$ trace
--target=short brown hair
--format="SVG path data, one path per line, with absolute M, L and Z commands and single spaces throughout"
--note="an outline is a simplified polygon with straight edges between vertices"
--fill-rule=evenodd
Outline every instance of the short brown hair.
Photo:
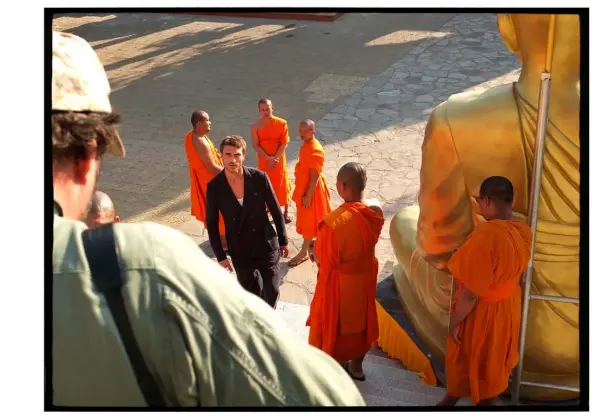
M 240 148 L 245 156 L 246 154 L 246 143 L 242 136 L 238 135 L 229 135 L 231 136 L 226 136 L 222 141 L 220 147 L 220 152 L 223 153 L 223 150 L 225 146 L 230 146 Z
M 115 126 L 121 122 L 121 116 L 117 113 L 53 111 L 51 115 L 52 123 L 52 158 L 54 163 L 67 160 L 78 161 L 85 159 L 95 150 L 98 159 L 107 151 L 108 146 L 119 136 Z

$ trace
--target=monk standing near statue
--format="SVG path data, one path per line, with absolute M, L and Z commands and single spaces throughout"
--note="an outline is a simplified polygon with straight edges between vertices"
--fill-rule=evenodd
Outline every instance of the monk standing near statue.
M 258 107 L 261 118 L 251 125 L 251 133 L 253 146 L 258 156 L 258 169 L 264 171 L 268 175 L 280 206 L 284 208 L 284 222 L 289 223 L 293 220 L 288 212 L 288 208 L 291 194 L 291 186 L 287 171 L 285 151 L 289 142 L 288 128 L 287 123 L 284 119 L 277 117 L 273 115 L 273 104 L 269 99 L 263 98 L 258 103 Z
M 341 206 L 326 216 L 320 224 L 313 251 L 313 258 L 319 267 L 318 278 L 307 324 L 310 328 L 309 343 L 330 355 L 346 368 L 349 375 L 355 380 L 364 381 L 365 377 L 362 368 L 364 357 L 379 336 L 375 299 L 378 271 L 378 261 L 375 255 L 375 247 L 384 224 L 383 213 L 379 205 L 370 204 L 364 199 L 363 194 L 367 180 L 366 170 L 361 163 L 347 163 L 339 171 L 337 177 L 337 190 L 344 202 Z
M 189 166 L 190 178 L 191 215 L 203 223 L 205 229 L 206 227 L 206 197 L 207 185 L 211 179 L 223 169 L 223 165 L 220 154 L 213 143 L 207 135 L 211 129 L 211 121 L 209 116 L 204 110 L 198 110 L 193 112 L 191 119 L 192 129 L 185 135 L 184 144 Z M 223 245 L 226 249 L 225 228 L 223 220 L 220 214 L 219 228 Z
M 297 233 L 303 236 L 303 245 L 298 254 L 287 263 L 291 267 L 297 266 L 308 259 L 308 249 L 316 236 L 318 223 L 332 211 L 331 205 L 330 194 L 326 180 L 323 175 L 324 159 L 324 151 L 322 146 L 315 136 L 315 124 L 312 120 L 306 119 L 301 122 L 299 128 L 299 135 L 304 142 L 299 151 L 299 158 L 295 168 L 295 186 L 292 200 L 296 203 L 297 213 L 296 227 Z
M 514 195 L 512 183 L 506 178 L 496 176 L 486 179 L 481 185 L 480 194 L 476 199 L 480 207 L 480 212 L 487 221 L 476 228 L 465 243 L 457 250 L 448 262 L 448 267 L 459 287 L 451 313 L 446 352 L 446 396 L 438 406 L 453 406 L 463 397 L 470 397 L 475 405 L 493 405 L 496 397 L 507 389 L 511 372 L 518 362 L 519 333 L 521 322 L 521 276 L 528 267 L 532 237 L 531 229 L 525 222 L 514 220 L 512 209 Z

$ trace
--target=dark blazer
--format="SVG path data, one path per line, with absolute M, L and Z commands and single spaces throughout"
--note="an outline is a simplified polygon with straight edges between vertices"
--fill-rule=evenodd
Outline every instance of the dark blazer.
M 268 176 L 265 172 L 254 168 L 244 166 L 244 196 L 243 207 L 237 200 L 225 176 L 224 170 L 216 175 L 208 184 L 206 195 L 206 219 L 210 242 L 216 257 L 220 261 L 227 258 L 221 243 L 219 229 L 219 211 L 223 216 L 229 253 L 235 264 L 244 265 L 250 265 L 255 261 L 267 258 L 270 254 L 279 250 L 279 246 L 288 246 L 288 241 L 282 212 Z M 267 207 L 272 215 L 276 229 L 272 225 L 268 218 Z

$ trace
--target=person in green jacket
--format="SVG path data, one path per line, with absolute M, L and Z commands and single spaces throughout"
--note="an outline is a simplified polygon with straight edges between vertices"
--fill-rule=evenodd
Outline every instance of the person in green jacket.
M 185 235 L 170 228 L 150 223 L 126 224 L 113 224 L 117 257 L 123 285 L 121 290 L 125 311 L 143 360 L 167 406 L 363 406 L 364 401 L 348 375 L 332 358 L 295 337 L 284 325 L 278 314 L 259 298 L 244 291 L 231 275 L 211 260 Z M 85 40 L 71 34 L 54 32 L 52 75 L 52 143 L 54 208 L 52 265 L 53 269 L 52 374 L 53 404 L 60 406 L 146 406 L 147 402 L 139 384 L 105 296 L 95 286 L 81 235 L 88 228 L 82 221 L 95 189 L 102 157 L 108 155 L 123 157 L 126 151 L 116 129 L 121 117 L 111 108 L 107 75 L 95 52 Z

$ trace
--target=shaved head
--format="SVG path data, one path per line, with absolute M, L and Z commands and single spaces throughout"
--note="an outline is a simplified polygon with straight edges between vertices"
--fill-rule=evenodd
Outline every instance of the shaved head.
M 115 215 L 115 209 L 114 204 L 110 197 L 105 193 L 101 191 L 95 191 L 90 204 L 90 208 L 86 217 L 86 223 L 90 229 L 103 224 L 113 223 L 118 220 Z
M 499 219 L 513 219 L 512 209 L 514 198 L 514 192 L 513 185 L 509 179 L 501 176 L 491 176 L 482 182 L 479 195 L 475 198 L 480 208 L 480 213 L 486 220 Z
M 114 205 L 110 197 L 105 193 L 101 191 L 95 191 L 91 202 L 90 213 L 103 213 L 107 214 L 110 213 L 113 217 L 115 214 L 115 210 Z
M 260 105 L 271 105 L 272 107 L 272 101 L 270 99 L 266 98 L 261 98 L 258 103 L 258 107 L 260 107 Z
M 494 201 L 511 206 L 514 199 L 514 192 L 512 183 L 507 178 L 499 176 L 493 176 L 486 179 L 482 184 L 480 190 L 480 197 L 486 197 Z
M 313 120 L 309 119 L 305 119 L 300 122 L 300 125 L 302 125 L 306 126 L 310 128 L 314 128 L 315 130 L 315 124 Z
M 342 166 L 339 171 L 337 176 L 338 182 L 341 182 L 345 187 L 350 189 L 354 195 L 362 194 L 366 186 L 367 180 L 366 168 L 362 164 L 355 162 L 350 162 Z
M 314 139 L 315 131 L 315 124 L 312 120 L 308 119 L 304 119 L 299 125 L 299 135 L 303 141 L 310 141 Z
M 197 123 L 202 121 L 205 120 L 209 120 L 209 115 L 203 110 L 197 110 L 192 113 L 191 120 L 192 127 L 195 128 Z

